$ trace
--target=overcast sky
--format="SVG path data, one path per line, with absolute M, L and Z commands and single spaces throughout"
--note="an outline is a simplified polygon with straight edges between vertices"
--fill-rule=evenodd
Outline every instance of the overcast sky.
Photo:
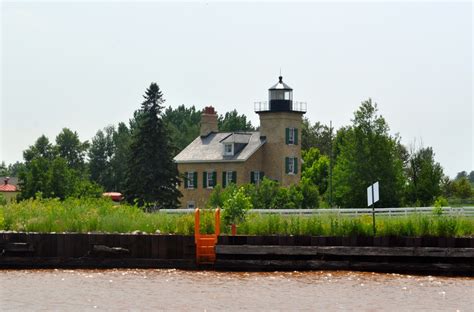
M 98 130 L 108 125 L 128 120 L 140 105 L 144 91 L 151 82 L 157 82 L 163 91 L 168 106 L 194 105 L 199 109 L 212 104 L 220 114 L 235 108 L 258 126 L 258 117 L 253 111 L 253 102 L 267 99 L 267 89 L 276 82 L 280 67 L 286 83 L 293 87 L 295 100 L 308 102 L 308 119 L 328 124 L 331 119 L 335 127 L 348 125 L 360 103 L 370 97 L 378 103 L 380 112 L 388 122 L 392 135 L 399 132 L 405 145 L 422 142 L 424 147 L 432 146 L 445 172 L 452 177 L 460 170 L 474 170 L 473 129 L 472 3 L 468 2 L 458 3 L 291 3 L 226 3 L 90 2 L 79 3 L 3 2 L 1 9 L 1 124 L 0 159 L 8 164 L 22 159 L 22 152 L 43 133 L 53 140 L 64 126 L 78 132 L 82 140 L 90 140 Z

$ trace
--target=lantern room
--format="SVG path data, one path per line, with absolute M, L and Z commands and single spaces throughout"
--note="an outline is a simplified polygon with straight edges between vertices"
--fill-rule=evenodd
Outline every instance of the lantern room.
M 269 111 L 291 111 L 293 102 L 293 89 L 289 86 L 283 82 L 282 76 L 279 76 L 279 80 L 277 84 L 276 84 L 269 89 Z

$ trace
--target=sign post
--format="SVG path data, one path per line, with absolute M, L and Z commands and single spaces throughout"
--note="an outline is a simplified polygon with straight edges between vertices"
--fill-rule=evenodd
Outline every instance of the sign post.
M 375 237 L 376 234 L 375 217 L 375 202 L 379 201 L 379 182 L 377 181 L 372 185 L 367 188 L 367 194 L 368 204 L 369 208 L 372 204 L 373 227 L 373 231 Z

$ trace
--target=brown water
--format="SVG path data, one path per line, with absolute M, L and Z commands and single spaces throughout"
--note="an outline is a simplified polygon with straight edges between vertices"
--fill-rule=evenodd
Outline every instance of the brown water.
M 349 311 L 474 311 L 474 278 L 460 278 L 350 272 L 283 272 L 261 273 L 238 273 L 203 271 L 159 270 L 2 270 L 0 274 L 0 310 L 5 311 L 16 310 L 20 311 L 41 310 L 69 311 L 108 310 L 112 311 L 123 310 L 221 311 L 238 310 L 258 311 L 281 310 L 332 311 L 336 310 Z

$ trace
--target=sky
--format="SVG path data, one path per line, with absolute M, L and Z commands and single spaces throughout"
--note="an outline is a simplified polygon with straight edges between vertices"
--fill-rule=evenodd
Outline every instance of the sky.
M 254 102 L 267 100 L 267 89 L 276 82 L 281 68 L 284 81 L 294 89 L 294 100 L 307 102 L 307 117 L 313 122 L 332 123 L 335 128 L 348 125 L 361 102 L 370 98 L 378 104 L 379 112 L 389 124 L 391 134 L 400 134 L 403 145 L 419 147 L 432 147 L 446 174 L 453 177 L 461 170 L 474 171 L 473 84 L 473 50 L 472 23 L 473 7 L 471 2 L 206 2 L 77 2 L 3 1 L 1 5 L 0 161 L 11 163 L 22 160 L 22 152 L 44 133 L 52 142 L 63 127 L 77 131 L 82 140 L 90 140 L 98 130 L 106 126 L 129 120 L 142 101 L 142 96 L 151 82 L 157 82 L 163 92 L 167 106 L 195 105 L 198 110 L 212 104 L 220 114 L 235 109 L 258 125 L 258 117 L 254 112 Z

